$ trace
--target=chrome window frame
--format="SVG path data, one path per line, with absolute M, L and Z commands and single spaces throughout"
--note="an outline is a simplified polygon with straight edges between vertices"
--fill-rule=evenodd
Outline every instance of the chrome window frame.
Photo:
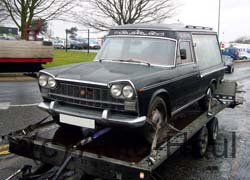
M 192 41 L 190 40 L 179 40 L 178 43 L 179 43 L 178 46 L 178 51 L 180 51 L 180 43 L 183 42 L 188 42 L 190 46 L 191 58 L 192 62 L 185 63 L 177 64 L 178 57 L 177 55 L 176 62 L 177 67 L 178 66 L 182 66 L 187 65 L 196 64 L 196 61 L 194 57 L 194 53 L 192 47 Z
M 151 64 L 150 62 L 150 66 L 159 67 L 163 67 L 172 68 L 176 67 L 177 52 L 178 44 L 178 40 L 171 38 L 164 37 L 150 36 L 142 36 L 126 35 L 110 35 L 106 37 L 109 38 L 117 38 L 121 37 L 130 38 L 141 38 L 158 39 L 174 41 L 175 43 L 175 50 L 174 54 L 175 53 L 173 61 L 173 65 L 167 65 Z M 114 61 L 108 60 L 103 61 L 101 62 L 110 62 L 121 63 L 126 64 L 124 63 L 131 64 L 144 64 L 144 63 L 124 62 Z M 96 59 L 93 61 L 97 62 L 100 60 Z

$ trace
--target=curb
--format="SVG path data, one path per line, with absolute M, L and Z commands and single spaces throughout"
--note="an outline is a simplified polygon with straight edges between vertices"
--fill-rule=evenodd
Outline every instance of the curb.
M 0 73 L 0 82 L 16 81 L 33 81 L 37 79 L 34 78 L 29 76 L 25 76 L 24 73 Z
M 238 64 L 243 63 L 250 63 L 250 60 L 235 60 L 234 62 Z

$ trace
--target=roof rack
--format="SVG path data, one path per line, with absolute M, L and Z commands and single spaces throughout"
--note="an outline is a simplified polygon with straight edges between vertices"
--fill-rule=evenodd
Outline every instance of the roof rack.
M 212 32 L 213 28 L 200 26 L 188 25 L 185 27 L 191 29 L 196 29 L 207 30 L 211 30 Z

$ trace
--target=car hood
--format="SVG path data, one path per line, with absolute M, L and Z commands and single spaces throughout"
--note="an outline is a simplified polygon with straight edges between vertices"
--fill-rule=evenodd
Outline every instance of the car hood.
M 49 73 L 53 75 L 57 78 L 74 80 L 85 81 L 96 83 L 108 84 L 113 81 L 125 80 L 129 80 L 133 82 L 136 87 L 144 86 L 150 83 L 153 77 L 154 81 L 160 81 L 161 77 L 163 79 L 161 71 L 166 70 L 171 68 L 166 68 L 150 66 L 139 64 L 120 63 L 100 62 L 88 62 L 84 63 L 63 66 L 54 68 L 50 68 L 42 71 Z M 170 74 L 168 77 L 169 78 L 173 77 Z

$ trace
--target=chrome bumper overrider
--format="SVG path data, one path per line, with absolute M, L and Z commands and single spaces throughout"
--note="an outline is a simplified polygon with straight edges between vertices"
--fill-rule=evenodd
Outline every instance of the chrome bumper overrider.
M 109 110 L 103 110 L 87 109 L 75 107 L 61 105 L 54 101 L 50 102 L 41 102 L 38 106 L 40 109 L 48 111 L 51 114 L 64 114 L 85 118 L 92 119 L 96 120 L 97 123 L 106 124 L 120 125 L 124 126 L 135 127 L 140 127 L 144 125 L 146 120 L 146 116 L 139 117 L 130 115 L 115 113 L 112 114 Z

